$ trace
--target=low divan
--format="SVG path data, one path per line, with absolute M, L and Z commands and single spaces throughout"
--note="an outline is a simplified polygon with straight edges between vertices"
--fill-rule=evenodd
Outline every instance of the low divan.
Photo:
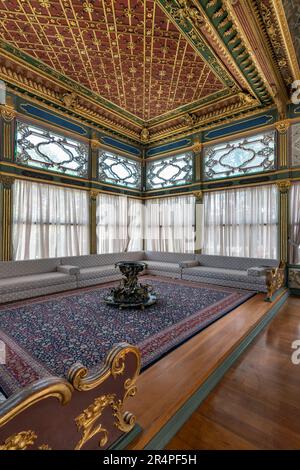
M 114 266 L 119 260 L 143 261 L 147 264 L 144 274 L 157 275 L 225 286 L 229 286 L 261 292 L 267 292 L 269 297 L 284 283 L 284 268 L 277 260 L 192 254 L 139 251 L 131 252 L 91 255 L 46 259 L 4 262 L 0 262 L 0 303 L 2 303 L 89 286 L 120 279 L 122 273 Z

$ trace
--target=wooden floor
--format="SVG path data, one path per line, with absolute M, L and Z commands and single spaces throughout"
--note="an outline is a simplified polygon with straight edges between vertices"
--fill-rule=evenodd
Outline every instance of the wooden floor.
M 144 429 L 140 435 L 130 444 L 129 449 L 142 449 L 146 446 L 171 418 L 203 384 L 216 368 L 221 364 L 249 333 L 266 315 L 272 305 L 279 301 L 279 296 L 273 304 L 265 302 L 263 294 L 258 294 L 232 312 L 219 320 L 172 352 L 141 374 L 138 380 L 138 393 L 132 402 L 128 402 L 127 408 L 136 415 L 138 424 Z M 204 424 L 198 425 L 193 421 L 188 431 L 183 430 L 172 442 L 173 448 L 184 448 L 193 447 L 198 448 L 197 437 L 197 429 L 201 435 L 208 435 L 210 431 L 203 432 Z M 264 378 L 257 375 L 257 387 L 264 388 Z M 237 411 L 238 407 L 227 413 L 233 416 Z M 300 375 L 300 365 L 298 369 L 294 368 L 294 373 Z M 260 359 L 256 357 L 253 368 Z M 207 447 L 204 439 L 201 446 Z M 288 339 L 286 348 L 291 347 Z M 186 438 L 191 432 L 193 437 Z M 296 335 L 296 330 L 290 333 Z M 297 400 L 300 397 L 299 388 Z M 267 340 L 272 342 L 272 337 Z M 238 440 L 239 432 L 236 437 Z M 224 408 L 224 404 L 220 406 Z
M 300 298 L 290 297 L 278 314 L 261 334 L 254 341 L 227 373 L 219 384 L 205 400 L 172 440 L 166 448 L 171 449 L 300 449 L 300 365 L 294 365 L 291 360 L 292 349 L 290 344 L 296 340 L 300 340 Z

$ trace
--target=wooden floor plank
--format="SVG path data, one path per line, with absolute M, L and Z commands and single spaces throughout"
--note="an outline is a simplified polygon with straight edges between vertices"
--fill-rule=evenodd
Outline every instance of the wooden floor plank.
M 186 449 L 186 444 L 196 449 L 269 449 L 300 449 L 300 365 L 294 365 L 291 360 L 292 349 L 291 345 L 293 341 L 300 338 L 300 298 L 290 297 L 279 313 L 261 334 L 254 341 L 230 370 L 226 374 L 222 380 L 175 436 L 168 445 L 166 449 Z M 240 441 L 234 437 L 239 435 Z
M 132 403 L 128 403 L 128 408 L 136 415 L 137 420 L 143 431 L 135 441 L 130 445 L 130 449 L 143 449 L 164 425 L 184 404 L 199 388 L 212 373 L 249 333 L 265 316 L 273 304 L 264 301 L 264 294 L 258 294 L 222 318 L 169 354 L 144 372 L 138 379 L 138 394 Z M 190 442 L 185 439 L 186 443 Z

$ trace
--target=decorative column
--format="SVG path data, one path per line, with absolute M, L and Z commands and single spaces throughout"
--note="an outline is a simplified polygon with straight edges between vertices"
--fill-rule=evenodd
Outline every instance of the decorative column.
M 3 137 L 2 142 L 2 147 L 1 151 L 2 159 L 8 161 L 13 161 L 14 157 L 14 136 L 15 120 L 16 112 L 12 105 L 5 104 L 7 105 L 0 105 L 0 112 L 2 120 L 1 127 L 1 132 Z
M 201 191 L 196 191 L 192 193 L 195 197 L 195 248 L 194 252 L 197 254 L 201 254 L 202 250 L 203 242 L 203 192 Z
M 0 251 L 0 259 L 3 261 L 10 261 L 12 258 L 12 186 L 15 180 L 12 176 L 0 175 L 0 230 L 1 234 Z
M 202 145 L 199 140 L 193 145 L 192 149 L 194 152 L 195 172 L 195 179 L 196 181 L 200 181 L 201 179 L 201 159 L 202 149 Z
M 101 145 L 99 141 L 98 142 L 96 134 L 97 133 L 93 132 L 91 141 L 90 142 L 91 153 L 90 154 L 90 178 L 96 180 L 97 178 L 97 171 L 98 155 L 99 149 Z
M 91 190 L 90 193 L 90 246 L 90 254 L 96 254 L 97 252 L 97 243 L 96 224 L 96 218 L 97 196 L 100 192 L 96 190 Z
M 279 205 L 279 223 L 280 245 L 280 261 L 287 263 L 288 261 L 288 211 L 289 207 L 288 200 L 288 196 L 289 190 L 291 186 L 291 182 L 289 180 L 285 180 L 277 183 L 280 194 Z
M 279 167 L 282 168 L 287 168 L 288 164 L 288 130 L 290 126 L 290 122 L 287 120 L 283 120 L 276 123 L 275 126 L 278 132 L 278 151 L 277 155 L 279 155 Z

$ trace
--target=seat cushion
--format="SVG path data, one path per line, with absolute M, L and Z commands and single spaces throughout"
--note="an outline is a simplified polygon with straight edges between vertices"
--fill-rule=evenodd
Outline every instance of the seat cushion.
M 100 278 L 107 277 L 113 275 L 121 274 L 118 268 L 117 268 L 113 265 L 107 265 L 103 266 L 97 266 L 88 268 L 84 268 L 80 269 L 80 272 L 77 279 L 82 280 Z
M 139 261 L 144 257 L 143 252 L 124 252 L 122 253 L 112 253 L 92 255 L 87 255 L 68 257 L 64 257 L 61 261 L 63 265 L 71 265 L 80 267 L 82 269 L 103 266 L 110 266 L 120 261 Z
M 265 276 L 254 277 L 248 276 L 247 271 L 219 268 L 217 268 L 202 266 L 197 267 L 187 268 L 183 270 L 184 274 L 187 274 L 191 276 L 195 276 L 215 279 L 224 280 L 230 280 L 240 282 L 260 284 L 265 285 Z
M 0 294 L 8 293 L 14 291 L 22 291 L 27 290 L 33 288 L 46 287 L 52 285 L 70 282 L 76 278 L 62 273 L 56 272 L 51 273 L 47 273 L 31 275 L 16 277 L 10 277 L 6 279 L 0 279 Z
M 160 261 L 154 261 L 144 260 L 143 262 L 147 263 L 147 267 L 146 269 L 150 271 L 158 271 L 169 272 L 180 273 L 180 268 L 178 263 L 172 263 Z

